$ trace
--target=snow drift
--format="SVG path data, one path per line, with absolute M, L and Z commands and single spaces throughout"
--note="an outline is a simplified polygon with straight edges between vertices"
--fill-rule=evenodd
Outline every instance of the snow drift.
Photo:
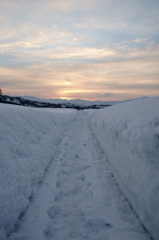
M 102 110 L 95 111 L 89 115 L 89 124 L 108 160 L 117 181 L 124 194 L 135 210 L 144 225 L 155 239 L 158 239 L 159 233 L 159 210 L 158 206 L 159 200 L 159 97 L 154 98 L 149 98 L 121 104 Z
M 20 216 L 25 210 L 29 203 L 29 199 L 36 190 L 39 182 L 41 181 L 47 168 L 51 162 L 58 146 L 63 137 L 74 122 L 77 115 L 75 110 L 63 110 L 61 113 L 56 110 L 48 110 L 29 108 L 10 105 L 0 104 L 0 210 L 0 239 L 6 239 L 6 237 L 14 228 L 14 226 Z

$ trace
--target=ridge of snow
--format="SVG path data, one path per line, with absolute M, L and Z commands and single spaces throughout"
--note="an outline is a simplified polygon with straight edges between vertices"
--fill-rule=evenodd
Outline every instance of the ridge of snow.
M 14 226 L 20 216 L 25 210 L 29 204 L 29 200 L 35 192 L 44 175 L 47 168 L 51 162 L 59 144 L 68 130 L 73 124 L 77 115 L 75 110 L 48 109 L 47 110 L 43 109 L 27 108 L 20 106 L 5 104 L 0 103 L 0 178 L 0 239 L 6 239 L 6 238 L 14 228 Z
M 89 115 L 89 123 L 92 130 L 108 160 L 117 181 L 121 188 L 121 189 L 137 213 L 140 219 L 144 225 L 156 240 L 158 239 L 159 233 L 159 210 L 158 206 L 159 200 L 159 128 L 159 97 L 153 97 L 155 98 L 150 98 L 138 100 L 132 102 L 119 104 L 106 109 L 91 111 Z

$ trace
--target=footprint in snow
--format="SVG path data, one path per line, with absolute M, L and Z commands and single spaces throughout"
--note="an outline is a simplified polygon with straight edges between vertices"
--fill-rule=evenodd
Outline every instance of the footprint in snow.
M 61 181 L 59 180 L 57 180 L 56 185 L 57 188 L 60 188 L 61 185 Z
M 86 184 L 87 187 L 90 187 L 91 185 L 90 181 L 89 183 L 88 181 Z
M 43 233 L 46 239 L 49 240 L 53 239 L 54 235 L 56 231 L 56 230 L 53 225 L 49 223 L 45 228 L 43 231 Z
M 61 198 L 63 197 L 63 193 L 61 191 L 55 195 L 54 199 L 56 203 L 60 202 Z
M 64 198 L 67 198 L 73 195 L 75 195 L 81 192 L 82 189 L 81 186 L 75 186 L 72 188 L 66 189 L 62 191 L 60 191 L 56 194 L 54 198 L 55 202 L 59 202 L 60 201 Z
M 83 165 L 85 166 L 81 166 L 80 169 L 82 171 L 84 171 L 90 168 L 92 166 L 88 165 Z
M 57 176 L 58 177 L 62 175 L 69 175 L 70 173 L 70 172 L 64 169 L 62 169 L 58 171 Z
M 57 206 L 53 206 L 49 208 L 47 212 L 48 215 L 50 219 L 54 219 L 55 217 L 56 216 L 61 214 L 61 209 Z
M 103 219 L 98 218 L 100 219 L 91 219 L 86 222 L 86 227 L 91 231 L 95 232 L 99 232 L 105 230 L 107 230 L 113 227 L 108 223 L 105 223 L 105 220 Z
M 80 180 L 85 181 L 86 177 L 83 173 L 80 178 Z

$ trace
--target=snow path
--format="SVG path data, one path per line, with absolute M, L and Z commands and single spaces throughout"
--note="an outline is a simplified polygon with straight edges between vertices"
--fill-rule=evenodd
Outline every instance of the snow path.
M 14 233 L 9 238 L 9 240 L 72 240 L 70 239 L 83 240 L 87 239 L 92 240 L 145 240 L 149 238 L 144 231 L 129 205 L 120 191 L 115 181 L 104 156 L 101 151 L 88 126 L 86 112 L 80 112 L 78 120 L 73 128 L 63 140 L 55 157 L 53 162 L 50 167 L 36 195 L 33 199 L 28 209 L 22 218 Z

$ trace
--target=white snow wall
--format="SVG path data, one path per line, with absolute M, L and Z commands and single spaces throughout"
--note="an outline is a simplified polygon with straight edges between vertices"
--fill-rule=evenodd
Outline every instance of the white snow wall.
M 154 98 L 147 98 L 126 103 L 119 104 L 102 110 L 97 110 L 89 115 L 89 123 L 91 128 L 108 160 L 114 174 L 115 178 L 124 194 L 133 207 L 142 222 L 154 239 L 159 240 L 159 162 L 159 97 Z
M 50 162 L 54 161 L 53 157 L 60 142 L 65 134 L 73 125 L 77 116 L 77 111 L 66 113 L 55 113 L 51 110 L 38 109 L 2 104 L 0 104 L 0 240 L 6 239 L 8 234 L 14 229 L 14 226 L 20 216 L 26 209 L 29 203 L 29 199 L 36 190 L 38 186 L 38 184 L 42 179 L 46 170 L 46 169 Z

